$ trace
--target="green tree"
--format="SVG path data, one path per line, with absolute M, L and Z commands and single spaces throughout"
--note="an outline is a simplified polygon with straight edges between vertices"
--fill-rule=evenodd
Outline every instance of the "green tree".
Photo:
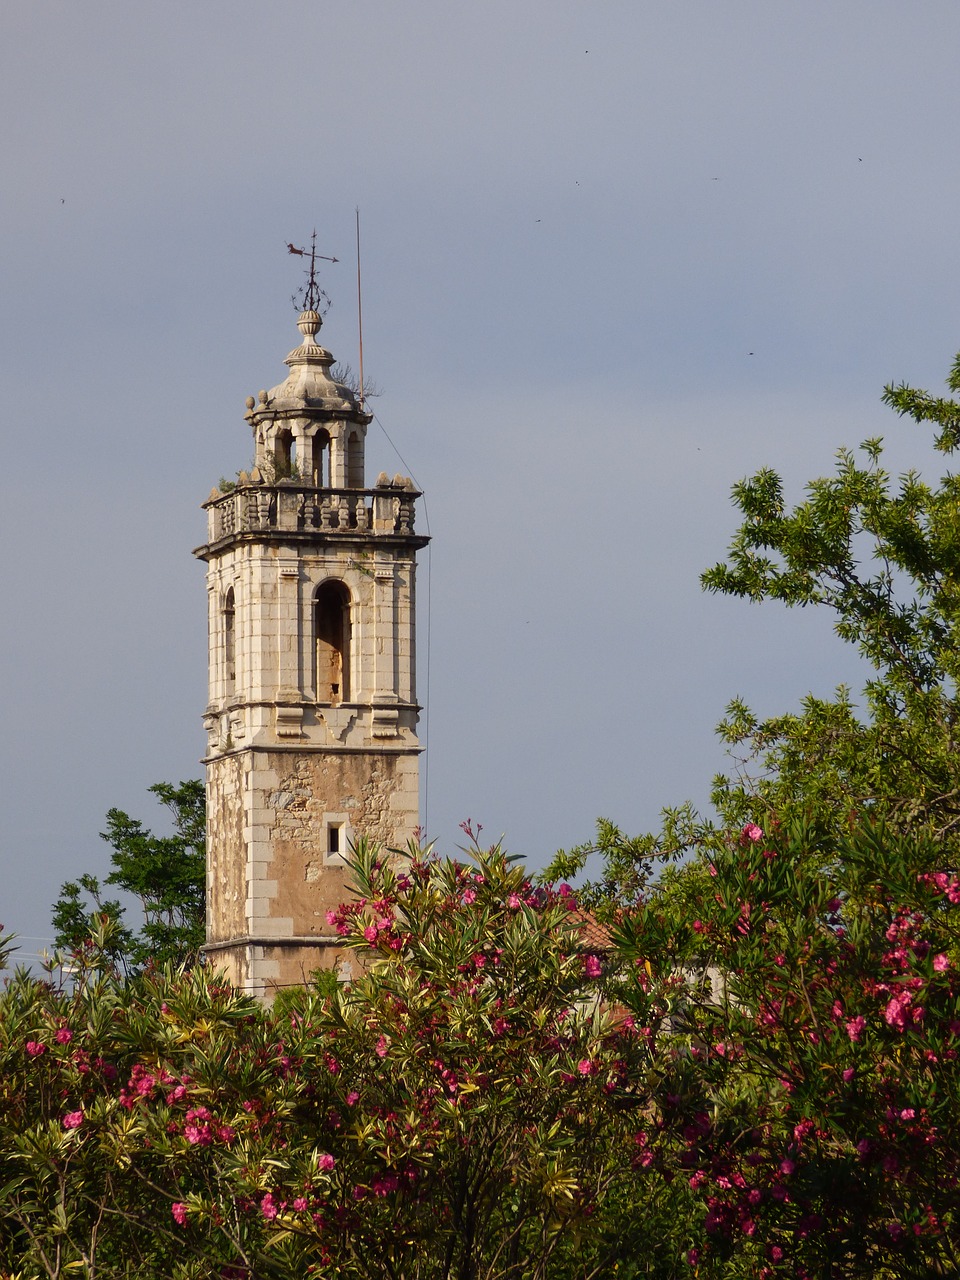
M 929 833 L 957 848 L 960 834 L 960 694 L 960 476 L 949 470 L 933 485 L 911 471 L 894 479 L 884 468 L 882 440 L 872 438 L 853 451 L 840 449 L 835 474 L 811 481 L 805 499 L 791 509 L 785 502 L 782 478 L 767 468 L 735 485 L 732 498 L 742 517 L 726 559 L 701 575 L 704 589 L 753 601 L 775 600 L 790 607 L 820 606 L 833 613 L 837 635 L 858 649 L 871 670 L 859 705 L 843 685 L 830 697 L 808 695 L 798 711 L 760 719 L 741 697 L 731 702 L 718 731 L 736 762 L 733 774 L 715 779 L 711 800 L 718 819 L 703 818 L 689 806 L 665 811 L 662 831 L 630 838 L 609 822 L 600 822 L 596 840 L 557 856 L 546 877 L 575 876 L 594 852 L 604 860 L 600 878 L 582 891 L 599 909 L 633 901 L 666 860 L 688 856 L 717 831 L 755 821 L 762 825 L 768 812 L 814 826 L 818 848 L 828 848 L 851 820 L 868 815 L 898 833 Z M 950 457 L 960 448 L 960 403 L 899 385 L 885 388 L 883 401 L 901 415 L 936 425 L 935 447 Z M 960 356 L 947 379 L 951 391 L 960 393 Z M 668 867 L 668 877 L 682 893 L 684 877 Z
M 195 964 L 205 937 L 205 801 L 203 783 L 195 779 L 175 785 L 161 781 L 148 789 L 171 811 L 174 834 L 156 837 L 142 822 L 117 809 L 108 810 L 106 831 L 100 834 L 112 847 L 111 870 L 103 884 L 88 873 L 64 884 L 52 911 L 56 946 L 62 950 L 78 950 L 89 936 L 100 918 L 105 917 L 116 925 L 109 935 L 114 958 L 137 968 L 152 963 Z M 143 915 L 139 930 L 129 924 L 125 909 L 119 900 L 104 898 L 105 885 L 114 886 L 139 899 Z
M 811 482 L 805 501 L 787 510 L 780 476 L 766 469 L 735 486 L 734 499 L 744 518 L 725 561 L 702 575 L 706 589 L 756 601 L 777 600 L 791 607 L 818 605 L 833 611 L 837 635 L 858 648 L 872 669 L 859 709 L 843 687 L 832 700 L 807 697 L 800 713 L 760 720 L 739 700 L 731 704 L 720 734 L 743 759 L 738 778 L 718 780 L 713 799 L 727 822 L 745 820 L 770 805 L 835 829 L 850 813 L 882 816 L 895 831 L 929 829 L 952 843 L 960 826 L 960 760 L 957 755 L 960 598 L 960 477 L 950 470 L 933 486 L 911 471 L 894 480 L 882 466 L 882 441 L 867 440 L 857 455 L 841 449 L 835 475 Z M 936 448 L 949 456 L 957 451 L 960 404 L 900 385 L 886 387 L 883 400 L 900 414 L 937 425 Z M 960 391 L 960 356 L 947 381 L 952 392 Z

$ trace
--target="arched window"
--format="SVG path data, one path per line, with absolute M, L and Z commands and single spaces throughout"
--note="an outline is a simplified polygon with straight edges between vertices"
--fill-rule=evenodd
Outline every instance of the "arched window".
M 311 468 L 311 485 L 320 488 L 329 487 L 331 483 L 330 470 L 330 438 L 326 430 L 320 430 L 312 437 Z
M 235 689 L 236 674 L 235 641 L 235 602 L 234 591 L 231 586 L 226 593 L 223 610 L 224 662 L 224 681 L 226 694 L 231 695 Z
M 327 581 L 318 589 L 315 600 L 315 638 L 317 699 L 318 703 L 335 705 L 350 699 L 350 651 L 351 629 L 349 592 L 341 582 Z
M 291 476 L 293 469 L 293 440 L 292 433 L 287 429 L 282 429 L 276 433 L 274 445 L 275 478 L 279 480 Z
M 359 432 L 353 430 L 348 437 L 346 451 L 346 484 L 348 488 L 363 488 L 364 482 L 364 470 L 363 447 Z

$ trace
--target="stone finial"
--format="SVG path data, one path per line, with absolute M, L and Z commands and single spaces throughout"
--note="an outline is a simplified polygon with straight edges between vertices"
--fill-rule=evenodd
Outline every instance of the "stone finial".
M 256 401 L 253 396 L 248 396 L 245 401 L 245 406 L 248 411 L 254 409 Z
M 306 309 L 298 316 L 297 326 L 306 344 L 315 344 L 315 336 L 322 324 L 322 318 L 316 310 Z
M 405 478 L 398 472 L 394 477 L 393 482 L 393 486 L 401 489 L 405 487 Z
M 384 488 L 390 485 L 389 477 L 385 471 L 381 471 L 377 477 L 375 487 L 380 488 Z
M 269 399 L 267 391 L 263 389 L 258 392 L 258 400 L 261 405 L 266 405 Z

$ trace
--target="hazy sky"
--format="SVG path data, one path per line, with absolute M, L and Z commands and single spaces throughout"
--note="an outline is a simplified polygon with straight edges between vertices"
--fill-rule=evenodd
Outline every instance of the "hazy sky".
M 318 230 L 320 251 L 343 259 L 322 275 L 333 301 L 323 341 L 355 366 L 354 208 L 363 216 L 365 367 L 384 392 L 372 405 L 403 461 L 376 425 L 368 438 L 369 472 L 411 472 L 425 490 L 433 546 L 422 562 L 420 656 L 430 831 L 449 852 L 467 816 L 535 862 L 590 835 L 599 814 L 634 832 L 653 826 L 661 806 L 704 797 L 724 758 L 712 729 L 734 694 L 771 713 L 861 676 L 824 618 L 703 596 L 697 574 L 721 556 L 735 526 L 730 485 L 764 464 L 782 469 L 796 498 L 805 480 L 831 469 L 835 448 L 885 433 L 894 466 L 940 471 L 924 437 L 878 404 L 884 382 L 902 379 L 938 390 L 960 341 L 959 9 L 954 1 L 599 0 L 418 0 L 107 2 L 6 0 L 0 11 L 2 460 L 3 600 L 0 664 L 2 919 L 33 952 L 50 933 L 49 909 L 64 878 L 107 869 L 102 816 L 112 804 L 161 822 L 147 785 L 199 775 L 206 679 L 204 567 L 190 556 L 206 530 L 199 506 L 215 482 L 251 462 L 243 398 L 279 381 L 297 334 L 289 298 L 300 278 L 283 245 Z

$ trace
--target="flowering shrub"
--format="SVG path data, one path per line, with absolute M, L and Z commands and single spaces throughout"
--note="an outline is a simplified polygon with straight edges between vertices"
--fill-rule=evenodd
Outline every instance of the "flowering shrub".
M 673 1000 L 675 1035 L 658 1104 L 656 1167 L 680 1171 L 701 1205 L 703 1237 L 689 1260 L 702 1274 L 736 1265 L 754 1276 L 898 1276 L 955 1273 L 960 1232 L 960 978 L 960 918 L 956 876 L 939 865 L 943 847 L 935 841 L 895 837 L 881 827 L 859 826 L 841 841 L 835 857 L 825 858 L 802 827 L 781 831 L 773 821 L 767 834 L 753 823 L 715 851 L 694 915 L 672 916 L 669 905 L 653 897 L 622 927 L 619 938 L 637 974 L 626 997 L 642 1020 L 657 1001 Z
M 129 978 L 111 968 L 109 923 L 76 958 L 77 970 L 69 986 L 18 974 L 0 998 L 0 1156 L 5 1193 L 0 1210 L 0 1270 L 57 1277 L 69 1274 L 151 1277 L 449 1277 L 543 1276 L 552 1257 L 575 1258 L 578 1225 L 598 1224 L 588 1251 L 598 1267 L 611 1266 L 620 1244 L 599 1213 L 613 1187 L 624 1201 L 645 1167 L 636 1157 L 651 1062 L 648 1042 L 600 1000 L 602 964 L 594 952 L 583 954 L 572 894 L 533 887 L 520 867 L 498 850 L 475 849 L 469 866 L 413 851 L 394 860 L 361 846 L 353 868 L 359 896 L 336 913 L 335 926 L 349 945 L 363 949 L 370 963 L 363 978 L 330 997 L 304 992 L 268 1011 L 204 972 L 151 971 Z

